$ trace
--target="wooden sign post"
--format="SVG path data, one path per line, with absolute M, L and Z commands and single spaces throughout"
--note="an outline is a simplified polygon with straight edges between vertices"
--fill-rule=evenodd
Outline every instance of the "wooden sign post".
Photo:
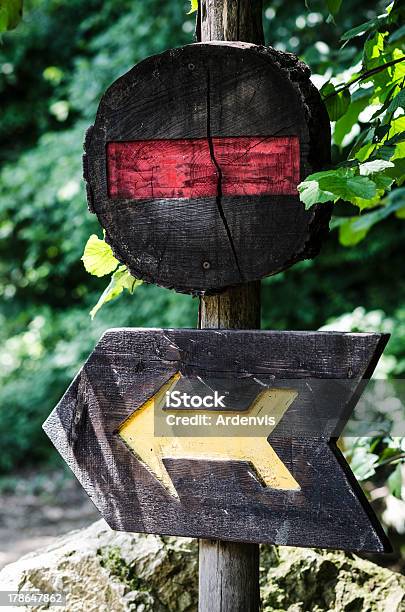
M 260 608 L 259 571 L 260 561 L 259 544 L 230 542 L 222 540 L 209 540 L 199 539 L 199 612 L 215 612 L 236 611 L 257 612 Z M 207 0 L 200 0 L 197 18 L 197 36 L 200 41 L 219 40 L 240 40 L 260 45 L 264 44 L 264 37 L 262 21 L 262 0 L 246 0 L 236 3 L 231 0 L 222 0 L 218 2 Z M 199 325 L 201 329 L 212 328 L 261 329 L 261 282 L 257 280 L 228 290 L 220 295 L 200 298 L 199 317 Z
M 263 47 L 260 0 L 200 0 L 197 22 L 198 43 L 148 58 L 115 82 L 102 98 L 94 125 L 88 130 L 85 143 L 84 170 L 90 210 L 98 216 L 116 256 L 139 278 L 200 297 L 199 330 L 114 329 L 107 331 L 43 427 L 111 527 L 128 531 L 200 537 L 200 612 L 257 612 L 259 608 L 259 543 L 334 548 L 356 551 L 387 551 L 390 544 L 335 443 L 387 343 L 387 335 L 314 332 L 260 332 L 260 279 L 317 254 L 332 210 L 324 203 L 306 211 L 298 196 L 297 184 L 310 172 L 324 166 L 330 158 L 330 131 L 327 113 L 309 78 L 309 69 L 294 56 Z M 261 424 L 259 430 L 233 430 L 234 420 L 244 426 Z
M 223 610 L 245 610 L 249 612 L 256 612 L 260 609 L 259 568 L 260 555 L 258 544 L 229 542 L 221 540 L 209 540 L 199 539 L 199 612 L 218 610 L 218 601 L 223 602 Z M 215 3 L 203 0 L 199 5 L 197 20 L 197 33 L 200 41 L 215 40 L 241 40 L 257 44 L 264 44 L 264 38 L 262 22 L 262 0 L 255 2 L 243 2 L 243 11 L 242 15 L 235 12 L 235 3 L 225 2 Z M 217 296 L 200 298 L 199 317 L 199 327 L 203 329 L 212 328 L 261 329 L 261 289 L 259 280 L 231 289 Z

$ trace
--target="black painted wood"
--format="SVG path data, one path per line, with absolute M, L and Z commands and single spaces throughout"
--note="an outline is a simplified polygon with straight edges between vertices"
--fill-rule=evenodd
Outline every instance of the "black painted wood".
M 316 256 L 327 230 L 332 207 L 323 203 L 306 212 L 297 195 L 223 196 L 218 186 L 217 197 L 186 199 L 119 200 L 108 198 L 106 144 L 113 141 L 201 138 L 252 136 L 298 136 L 300 143 L 301 179 L 330 162 L 330 129 L 328 116 L 317 91 L 309 80 L 310 70 L 293 55 L 278 52 L 271 48 L 235 42 L 192 44 L 148 58 L 115 82 L 107 91 L 101 101 L 94 126 L 88 130 L 85 143 L 84 170 L 90 210 L 96 213 L 117 258 L 129 267 L 133 275 L 146 281 L 192 294 L 212 294 L 229 287 L 280 272 L 300 260 Z
M 353 408 L 353 396 L 358 395 L 364 377 L 370 375 L 387 341 L 387 336 L 379 334 L 356 334 L 325 332 L 282 332 L 223 330 L 165 330 L 117 329 L 106 332 L 63 398 L 44 425 L 44 429 L 107 521 L 114 529 L 227 540 L 380 552 L 389 550 L 389 544 L 367 501 L 335 444 L 335 440 Z M 300 490 L 288 491 L 265 488 L 251 476 L 249 464 L 243 461 L 164 459 L 165 465 L 180 498 L 174 498 L 116 435 L 120 425 L 178 371 L 187 377 L 199 376 L 207 380 L 217 377 L 239 385 L 246 380 L 248 390 L 255 381 L 273 387 L 298 388 L 299 395 L 268 440 L 300 485 Z M 320 383 L 313 392 L 314 378 Z

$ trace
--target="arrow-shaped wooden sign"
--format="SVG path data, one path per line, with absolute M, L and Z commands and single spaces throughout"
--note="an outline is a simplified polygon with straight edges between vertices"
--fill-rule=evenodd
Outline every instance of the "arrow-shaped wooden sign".
M 268 332 L 264 331 L 115 329 L 105 333 L 85 365 L 43 427 L 109 524 L 115 529 L 142 532 L 361 551 L 389 551 L 389 542 L 335 442 L 349 417 L 388 340 L 386 335 L 321 332 Z M 257 428 L 249 425 L 253 418 Z

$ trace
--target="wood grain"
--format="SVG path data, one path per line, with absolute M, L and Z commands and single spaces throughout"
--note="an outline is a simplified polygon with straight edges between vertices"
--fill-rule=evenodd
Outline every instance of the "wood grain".
M 300 181 L 300 163 L 299 142 L 296 137 L 272 138 L 253 137 L 245 138 L 213 138 L 210 142 L 206 139 L 151 140 L 127 142 L 111 142 L 107 144 L 108 192 L 111 199 L 156 199 L 216 197 L 218 185 L 218 174 L 217 167 L 212 158 L 212 154 L 221 170 L 221 192 L 223 196 L 290 195 L 295 195 Z
M 198 38 L 202 40 L 217 40 L 256 42 L 256 44 L 264 44 L 264 37 L 262 21 L 262 0 L 200 0 L 199 5 L 199 13 L 197 19 L 197 30 Z
M 369 505 L 335 444 L 335 440 L 353 408 L 353 396 L 358 395 L 364 376 L 369 376 L 387 341 L 387 336 L 379 334 L 355 334 L 324 332 L 282 332 L 219 330 L 154 330 L 119 329 L 106 332 L 82 370 L 45 424 L 45 430 L 110 525 L 116 529 L 248 542 L 269 542 L 287 545 L 334 548 L 357 551 L 384 551 L 389 549 L 389 544 Z M 220 461 L 164 458 L 165 467 L 179 496 L 176 501 L 116 434 L 122 423 L 178 371 L 188 376 L 223 377 L 237 381 L 254 378 L 267 385 L 297 389 L 298 397 L 267 440 L 300 486 L 299 490 L 280 490 L 264 487 L 250 475 L 249 464 L 243 461 Z M 337 381 L 346 381 L 340 393 L 335 393 Z M 320 386 L 311 391 L 315 379 Z
M 205 295 L 200 297 L 198 320 L 198 327 L 202 329 L 260 329 L 261 325 L 261 281 L 256 281 L 233 287 L 222 293 L 213 295 Z
M 200 543 L 199 566 L 199 612 L 215 611 L 226 612 L 257 612 L 260 608 L 259 575 L 259 549 L 258 545 L 248 544 L 242 545 L 237 543 L 223 542 L 216 540 L 205 540 Z
M 185 46 L 144 60 L 110 87 L 101 101 L 94 126 L 86 134 L 84 169 L 90 209 L 96 213 L 117 258 L 128 266 L 135 277 L 170 288 L 198 295 L 218 293 L 224 289 L 282 271 L 301 259 L 315 256 L 327 231 L 331 210 L 330 205 L 322 204 L 306 212 L 295 188 L 297 181 L 330 162 L 330 130 L 328 116 L 317 91 L 310 82 L 308 68 L 292 55 L 245 43 L 222 43 L 214 42 Z M 151 197 L 149 174 L 137 197 L 127 185 L 118 199 L 109 195 L 106 151 L 110 143 L 145 143 L 167 141 L 174 148 L 179 141 L 205 142 L 204 163 L 207 170 L 197 177 L 205 189 L 160 190 Z M 230 161 L 218 148 L 220 143 L 245 142 L 244 155 L 253 154 L 246 142 L 299 142 L 300 155 L 299 174 L 294 161 L 269 167 L 267 185 L 260 171 L 260 189 L 254 189 L 257 160 L 239 168 L 237 173 L 229 174 Z M 176 174 L 177 187 L 189 180 L 184 168 Z

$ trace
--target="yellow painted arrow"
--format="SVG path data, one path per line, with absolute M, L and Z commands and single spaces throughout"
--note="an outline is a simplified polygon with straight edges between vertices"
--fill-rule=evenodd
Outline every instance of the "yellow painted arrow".
M 194 437 L 154 436 L 154 410 L 161 410 L 165 403 L 166 393 L 172 390 L 180 378 L 180 372 L 176 374 L 158 390 L 156 394 L 142 405 L 120 426 L 118 434 L 135 455 L 173 496 L 179 497 L 163 462 L 163 458 L 172 458 L 235 461 L 246 461 L 252 464 L 259 478 L 266 487 L 288 490 L 300 490 L 299 485 L 267 441 L 266 437 L 237 437 L 215 436 Z M 251 416 L 270 414 L 274 419 L 274 425 L 270 426 L 267 435 L 272 432 L 296 397 L 298 392 L 291 390 L 265 388 L 257 397 L 247 411 L 243 411 L 242 415 Z M 215 416 L 221 415 L 228 416 L 242 411 L 176 410 L 183 415 L 192 414 Z

